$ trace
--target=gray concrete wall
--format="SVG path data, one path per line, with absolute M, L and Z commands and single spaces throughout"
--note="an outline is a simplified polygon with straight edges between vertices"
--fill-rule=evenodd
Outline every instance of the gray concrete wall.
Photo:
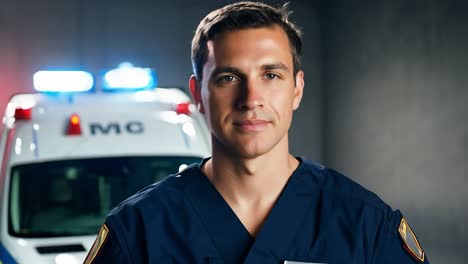
M 290 9 L 294 11 L 290 18 L 300 26 L 303 33 L 303 51 L 302 64 L 305 76 L 305 85 L 303 98 L 299 109 L 295 111 L 292 126 L 290 130 L 290 148 L 292 153 L 298 155 L 321 162 L 323 161 L 323 111 L 322 66 L 322 59 L 321 54 L 322 44 L 320 28 L 320 17 L 319 13 L 320 9 L 319 1 L 291 1 Z
M 466 1 L 439 1 L 435 0 L 417 1 L 351 1 L 339 0 L 327 4 L 322 13 L 325 42 L 324 59 L 325 119 L 325 159 L 327 164 L 340 170 L 376 193 L 393 207 L 401 209 L 412 225 L 433 263 L 466 263 L 468 239 L 468 121 L 468 6 Z

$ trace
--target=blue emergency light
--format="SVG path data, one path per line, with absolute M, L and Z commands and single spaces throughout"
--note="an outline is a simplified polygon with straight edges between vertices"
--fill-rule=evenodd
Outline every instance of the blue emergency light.
M 131 63 L 125 62 L 120 64 L 119 64 L 118 68 L 112 69 L 105 73 L 102 86 L 103 90 L 111 91 L 120 90 L 138 90 L 151 89 L 157 86 L 157 79 L 155 71 L 149 68 L 134 67 Z
M 83 92 L 91 90 L 93 88 L 94 82 L 92 74 L 88 72 L 84 71 L 62 71 L 54 70 L 52 71 L 39 71 L 35 73 L 33 77 L 34 87 L 36 91 L 43 92 Z

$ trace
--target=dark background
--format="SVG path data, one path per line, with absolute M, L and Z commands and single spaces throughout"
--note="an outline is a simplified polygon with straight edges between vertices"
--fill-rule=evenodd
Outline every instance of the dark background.
M 319 1 L 293 0 L 290 5 L 293 12 L 291 19 L 300 25 L 304 33 L 303 67 L 305 72 L 306 86 L 301 108 L 296 111 L 290 134 L 291 149 L 293 153 L 321 162 L 342 172 L 376 193 L 394 208 L 400 208 L 415 231 L 433 263 L 466 263 L 468 239 L 468 121 L 468 1 L 416 0 L 339 0 Z M 38 70 L 51 67 L 80 68 L 95 72 L 112 67 L 123 61 L 130 61 L 137 65 L 157 68 L 161 87 L 176 87 L 187 89 L 187 80 L 191 73 L 190 42 L 198 22 L 211 10 L 234 1 L 208 0 L 135 1 L 125 0 L 104 1 L 84 0 L 0 0 L 0 109 L 4 109 L 11 94 L 21 92 L 32 92 L 32 74 Z M 264 1 L 275 4 L 283 1 Z

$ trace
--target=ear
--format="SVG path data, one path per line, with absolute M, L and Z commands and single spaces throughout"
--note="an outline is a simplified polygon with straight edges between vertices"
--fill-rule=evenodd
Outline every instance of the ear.
M 191 75 L 190 79 L 189 80 L 189 88 L 193 99 L 200 113 L 204 114 L 205 113 L 201 97 L 201 84 L 194 75 Z
M 293 102 L 293 110 L 296 110 L 299 106 L 303 95 L 304 81 L 304 72 L 301 70 L 296 74 L 295 79 L 294 97 Z

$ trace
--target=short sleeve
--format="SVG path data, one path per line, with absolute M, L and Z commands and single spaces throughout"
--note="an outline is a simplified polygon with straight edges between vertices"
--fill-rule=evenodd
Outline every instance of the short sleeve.
M 117 264 L 124 263 L 131 263 L 129 256 L 124 249 L 123 251 L 115 231 L 106 223 L 101 228 L 83 264 L 96 264 L 113 263 Z
M 380 231 L 376 245 L 373 263 L 377 264 L 392 264 L 396 263 L 403 264 L 416 264 L 420 263 L 427 264 L 429 263 L 428 258 L 414 232 L 399 210 L 398 210 L 390 214 L 390 217 L 386 219 Z

